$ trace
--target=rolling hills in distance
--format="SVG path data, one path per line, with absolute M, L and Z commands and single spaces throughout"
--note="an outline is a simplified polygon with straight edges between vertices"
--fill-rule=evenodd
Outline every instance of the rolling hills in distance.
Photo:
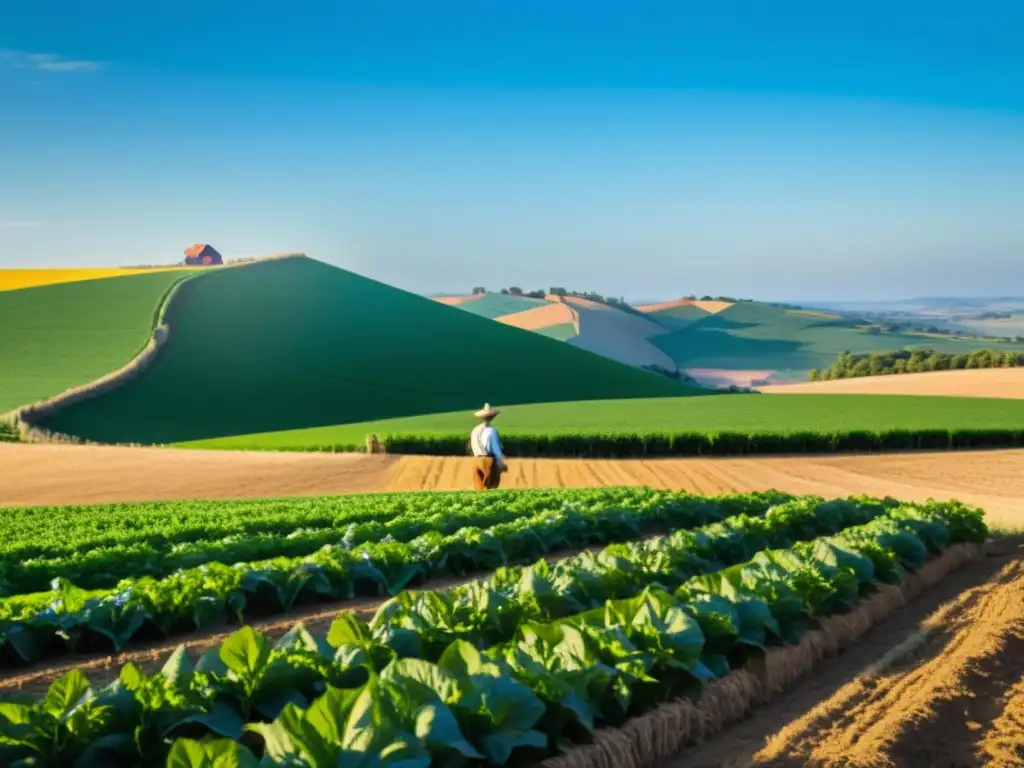
M 867 318 L 845 310 L 810 309 L 762 302 L 685 299 L 634 306 L 577 296 L 547 294 L 543 297 L 488 293 L 472 295 L 438 297 L 434 300 L 507 324 L 564 339 L 568 343 L 626 363 L 672 372 L 680 371 L 706 387 L 761 387 L 807 381 L 810 371 L 831 366 L 843 351 L 856 354 L 907 349 L 925 349 L 956 354 L 986 347 L 1014 350 L 1024 349 L 1024 341 L 1008 341 L 977 337 L 966 324 L 953 328 L 941 323 L 928 333 L 929 315 L 911 313 L 902 319 L 905 325 L 921 326 L 920 331 L 902 330 L 879 325 L 880 318 Z M 1007 331 L 1015 328 L 1011 320 L 1002 320 Z M 989 328 L 998 328 L 998 320 L 989 320 Z M 888 320 L 898 326 L 898 318 Z
M 716 393 L 700 386 L 760 386 L 806 380 L 808 369 L 831 364 L 839 353 L 917 347 L 962 351 L 993 345 L 974 339 L 869 331 L 861 322 L 838 314 L 748 301 L 681 299 L 633 307 L 590 296 L 481 294 L 428 299 L 302 256 L 203 270 L 52 270 L 52 274 L 0 271 L 0 414 L 58 396 L 68 388 L 84 386 L 130 362 L 146 344 L 161 307 L 170 333 L 166 345 L 140 374 L 42 414 L 34 425 L 61 435 L 101 443 L 188 444 L 209 447 L 293 447 L 309 438 L 339 444 L 376 428 L 460 431 L 472 425 L 469 414 L 485 401 L 516 407 L 508 426 L 524 430 L 568 428 L 569 423 L 594 431 L 625 429 L 745 429 L 756 423 L 795 429 L 851 423 L 930 428 L 942 425 L 922 414 L 939 403 L 908 405 L 903 421 L 894 418 L 901 407 L 868 395 L 830 395 L 829 404 Z M 944 403 L 941 416 L 951 428 L 978 419 L 993 427 L 1024 422 L 1015 405 Z

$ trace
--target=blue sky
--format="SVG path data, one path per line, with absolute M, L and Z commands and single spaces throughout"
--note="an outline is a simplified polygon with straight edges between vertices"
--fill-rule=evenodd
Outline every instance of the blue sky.
M 210 242 L 229 257 L 295 250 L 417 292 L 455 291 L 477 285 L 568 286 L 644 300 L 694 292 L 785 299 L 1024 293 L 1024 3 L 1017 1 L 824 3 L 819 0 L 624 2 L 441 0 L 141 3 L 135 0 L 3 0 L 0 17 L 0 267 L 106 265 L 174 262 L 192 242 Z

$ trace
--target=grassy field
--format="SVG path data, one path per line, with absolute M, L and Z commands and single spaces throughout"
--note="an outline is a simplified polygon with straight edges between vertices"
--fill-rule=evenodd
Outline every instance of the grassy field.
M 576 330 L 572 323 L 561 323 L 559 324 L 534 330 L 535 333 L 561 341 L 567 341 L 574 338 L 578 335 Z
M 693 320 L 691 308 L 684 307 L 688 324 L 667 334 L 653 338 L 652 342 L 684 368 L 763 369 L 779 370 L 786 369 L 808 370 L 830 366 L 844 349 L 854 354 L 919 347 L 954 353 L 992 346 L 991 342 L 950 339 L 944 337 L 902 333 L 871 334 L 849 326 L 842 321 L 820 314 L 788 310 L 754 302 L 741 302 L 718 313 Z M 668 325 L 677 320 L 674 309 L 659 313 L 652 313 L 652 317 Z M 1007 345 L 998 348 L 1024 349 L 1024 345 Z
M 487 318 L 494 319 L 506 315 L 529 310 L 546 304 L 546 300 L 520 296 L 498 294 L 488 294 L 481 298 L 455 305 L 459 309 Z
M 100 442 L 167 443 L 477 408 L 485 401 L 515 403 L 630 397 L 660 397 L 693 393 L 699 390 L 647 372 L 399 290 L 307 258 L 291 258 L 209 273 L 184 285 L 169 307 L 170 340 L 161 356 L 140 377 L 106 394 L 70 407 L 42 425 L 50 429 Z
M 685 398 L 553 403 L 508 407 L 495 422 L 504 436 L 565 435 L 617 433 L 631 434 L 677 432 L 753 432 L 786 434 L 801 431 L 839 432 L 844 431 L 959 429 L 1024 429 L 1024 401 L 975 398 L 866 395 L 717 395 Z M 363 444 L 367 434 L 388 435 L 467 435 L 475 423 L 469 412 L 454 412 L 408 418 L 263 434 L 256 434 L 190 443 L 182 447 L 229 449 L 300 449 Z
M 150 336 L 158 304 L 173 284 L 189 273 L 184 271 L 161 271 L 0 292 L 0 413 L 54 396 L 69 388 L 90 382 L 126 364 L 145 346 Z

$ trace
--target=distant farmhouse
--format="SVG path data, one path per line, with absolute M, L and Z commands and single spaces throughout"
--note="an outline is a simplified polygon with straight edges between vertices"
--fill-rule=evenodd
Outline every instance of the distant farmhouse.
M 224 262 L 221 254 L 211 246 L 207 244 L 196 244 L 184 250 L 185 258 L 185 264 L 188 266 L 205 266 L 220 265 Z

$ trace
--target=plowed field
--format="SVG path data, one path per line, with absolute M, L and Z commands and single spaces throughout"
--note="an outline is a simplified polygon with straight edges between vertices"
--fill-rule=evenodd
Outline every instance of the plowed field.
M 823 664 L 811 677 L 719 738 L 685 752 L 667 768 L 792 768 L 810 766 L 817 768 L 945 768 L 975 766 L 1006 768 L 1024 766 L 1024 554 L 1020 550 L 1013 556 L 988 559 L 952 577 L 868 635 L 850 652 Z
M 180 451 L 171 449 L 0 444 L 0 506 L 75 504 L 192 498 L 248 498 L 402 490 L 451 490 L 471 488 L 471 460 L 450 458 L 218 451 Z M 957 498 L 985 509 L 992 524 L 1024 528 L 1024 450 L 953 453 L 658 460 L 512 460 L 502 485 L 509 487 L 587 487 L 617 485 L 644 485 L 710 494 L 770 489 L 831 497 L 863 493 L 912 500 Z

